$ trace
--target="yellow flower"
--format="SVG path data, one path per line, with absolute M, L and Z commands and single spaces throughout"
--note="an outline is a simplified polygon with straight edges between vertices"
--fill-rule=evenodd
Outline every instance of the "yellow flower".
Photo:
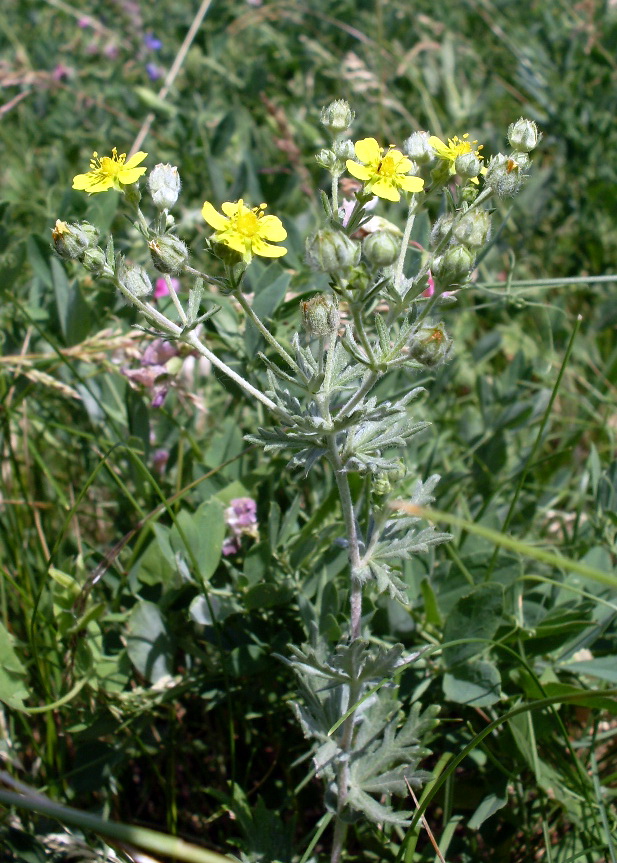
M 484 145 L 478 145 L 477 140 L 469 142 L 469 133 L 465 133 L 460 140 L 458 136 L 449 139 L 447 144 L 437 137 L 432 135 L 429 139 L 429 144 L 434 150 L 438 158 L 449 164 L 449 171 L 450 177 L 456 173 L 455 163 L 458 156 L 473 152 L 479 160 L 484 159 L 480 152 Z M 478 178 L 471 178 L 471 182 L 478 184 Z M 486 169 L 482 167 L 481 174 L 486 173 Z
M 391 147 L 387 149 L 381 148 L 375 138 L 365 138 L 355 143 L 354 147 L 356 158 L 360 161 L 347 160 L 346 165 L 349 172 L 355 177 L 363 181 L 365 192 L 390 201 L 400 201 L 400 196 L 399 190 L 414 193 L 420 192 L 425 184 L 422 178 L 408 175 L 414 164 L 398 150 Z
M 122 191 L 122 186 L 134 183 L 147 171 L 146 167 L 137 167 L 148 155 L 144 152 L 137 152 L 126 162 L 126 153 L 118 156 L 116 148 L 112 148 L 112 157 L 105 156 L 99 159 L 98 153 L 94 152 L 90 164 L 90 171 L 84 174 L 78 174 L 73 179 L 73 189 L 85 191 L 89 194 L 93 194 L 106 191 L 112 188 Z
M 225 215 L 221 215 L 207 200 L 202 207 L 202 215 L 205 221 L 216 230 L 212 238 L 216 243 L 221 243 L 242 255 L 243 260 L 248 264 L 254 255 L 272 258 L 280 257 L 286 254 L 287 248 L 272 245 L 266 241 L 277 242 L 282 241 L 288 236 L 278 216 L 264 214 L 266 203 L 250 209 L 245 205 L 242 199 L 235 203 L 226 202 L 222 204 L 221 209 Z

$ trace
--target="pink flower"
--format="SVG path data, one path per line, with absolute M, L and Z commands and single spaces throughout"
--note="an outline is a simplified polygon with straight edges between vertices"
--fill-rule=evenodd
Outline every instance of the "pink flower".
M 433 297 L 435 290 L 435 284 L 430 269 L 427 275 L 428 286 L 422 294 L 423 297 Z
M 169 295 L 169 290 L 167 282 L 164 277 L 161 277 L 156 280 L 153 297 L 158 298 Z M 174 290 L 177 293 L 180 288 L 180 282 L 176 277 L 171 277 L 171 283 Z

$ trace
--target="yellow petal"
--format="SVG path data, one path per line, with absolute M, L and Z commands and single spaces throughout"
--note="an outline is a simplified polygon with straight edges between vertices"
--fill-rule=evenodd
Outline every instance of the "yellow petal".
M 286 239 L 287 233 L 282 223 L 279 218 L 273 215 L 264 215 L 259 221 L 259 229 L 262 236 L 267 240 L 278 242 Z
M 365 138 L 355 143 L 354 148 L 357 158 L 366 163 L 379 160 L 381 156 L 381 149 L 375 138 Z
M 408 176 L 399 179 L 398 182 L 400 188 L 407 192 L 417 193 L 423 189 L 424 181 L 422 178 L 414 176 Z
M 248 250 L 250 252 L 250 244 L 247 239 L 236 233 L 228 233 L 221 237 L 217 238 L 227 246 L 232 249 L 238 252 L 244 256 Z
M 271 258 L 282 257 L 287 253 L 287 249 L 284 247 L 271 245 L 256 237 L 252 242 L 252 252 L 257 255 Z
M 385 179 L 380 179 L 370 186 L 370 191 L 375 195 L 383 199 L 395 202 L 400 201 L 400 195 L 397 189 L 393 186 L 391 182 Z
M 125 162 L 124 169 L 132 169 L 138 165 L 146 158 L 148 154 L 142 151 L 138 151 L 131 157 Z
M 393 162 L 395 167 L 396 173 L 399 173 L 403 174 L 408 172 L 412 167 L 412 162 L 399 151 L 397 150 L 390 150 L 389 155 Z
M 224 202 L 221 206 L 223 213 L 230 218 L 234 217 L 238 214 L 242 214 L 248 211 L 248 208 L 244 206 L 243 201 L 239 200 L 238 202 Z
M 447 145 L 436 136 L 429 136 L 429 144 L 438 154 L 440 150 L 441 151 L 447 151 Z
M 123 184 L 126 185 L 136 182 L 147 170 L 145 166 L 143 167 L 123 168 L 118 175 L 118 181 Z
M 346 165 L 348 172 L 358 179 L 365 181 L 367 181 L 372 177 L 372 172 L 367 167 L 352 160 L 347 160 Z
M 219 231 L 224 230 L 228 225 L 228 219 L 227 219 L 219 213 L 216 210 L 210 202 L 206 201 L 203 206 L 201 212 L 204 219 L 210 226 Z
M 73 179 L 73 184 L 72 188 L 79 190 L 86 190 L 92 183 L 92 175 L 88 173 L 76 175 Z

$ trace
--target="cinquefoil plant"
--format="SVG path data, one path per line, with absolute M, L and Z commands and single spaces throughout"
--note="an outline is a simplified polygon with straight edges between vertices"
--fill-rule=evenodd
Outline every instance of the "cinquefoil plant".
M 111 280 L 126 300 L 141 312 L 155 336 L 188 344 L 270 411 L 271 423 L 247 437 L 266 450 L 292 453 L 290 465 L 307 473 L 320 461 L 332 470 L 338 490 L 349 563 L 349 632 L 333 650 L 313 626 L 311 644 L 291 647 L 286 661 L 298 676 L 302 697 L 292 707 L 305 735 L 313 741 L 314 765 L 325 786 L 325 801 L 335 820 L 331 859 L 335 863 L 342 857 L 348 825 L 361 817 L 380 824 L 409 824 L 407 814 L 394 808 L 391 795 L 405 796 L 428 777 L 418 766 L 427 751 L 422 742 L 436 722 L 436 707 L 422 711 L 416 703 L 405 716 L 395 679 L 418 655 L 404 656 L 402 645 L 382 645 L 370 640 L 370 617 L 363 618 L 363 592 L 374 589 L 406 604 L 406 586 L 400 575 L 399 563 L 450 539 L 412 513 L 432 500 L 438 477 L 414 481 L 406 513 L 389 506 L 398 489 L 411 488 L 398 452 L 427 424 L 411 420 L 408 408 L 422 390 L 415 386 L 395 401 L 380 400 L 374 393 L 379 380 L 396 370 L 431 370 L 448 359 L 452 342 L 436 313 L 468 285 L 475 261 L 490 240 L 490 199 L 516 194 L 524 181 L 539 136 L 534 123 L 521 119 L 507 130 L 511 152 L 493 156 L 485 166 L 480 146 L 465 135 L 444 141 L 423 131 L 412 134 L 400 148 L 380 145 L 372 136 L 353 142 L 346 136 L 355 116 L 345 101 L 337 101 L 324 108 L 321 119 L 333 142 L 316 157 L 331 176 L 330 196 L 323 194 L 324 221 L 306 241 L 306 264 L 315 271 L 328 274 L 330 290 L 301 303 L 302 327 L 285 346 L 257 315 L 243 292 L 244 276 L 254 257 L 278 258 L 285 255 L 286 229 L 263 203 L 253 207 L 243 200 L 222 203 L 220 211 L 206 200 L 201 213 L 213 231 L 206 248 L 223 263 L 224 275 L 215 277 L 193 266 L 186 244 L 177 235 L 171 213 L 181 189 L 178 169 L 159 163 L 149 174 L 148 187 L 156 213 L 150 222 L 141 210 L 138 183 L 146 154 L 94 156 L 88 172 L 75 177 L 73 187 L 92 194 L 120 190 L 149 249 L 152 265 L 167 281 L 176 316 L 168 318 L 149 301 L 153 288 L 148 272 L 115 253 L 112 237 L 102 249 L 96 230 L 87 223 L 56 222 L 52 241 L 60 257 L 79 260 L 93 275 Z M 233 297 L 272 349 L 269 356 L 262 355 L 269 387 L 265 390 L 233 370 L 207 346 L 197 327 L 219 310 L 201 308 L 205 284 Z M 442 214 L 433 226 L 429 248 L 419 248 L 414 275 L 406 275 L 406 259 L 414 220 L 427 199 L 442 197 Z M 378 201 L 404 202 L 408 213 L 403 227 L 370 212 Z M 193 279 L 186 305 L 178 298 L 170 277 L 187 276 Z M 368 479 L 355 500 L 348 479 L 354 472 Z

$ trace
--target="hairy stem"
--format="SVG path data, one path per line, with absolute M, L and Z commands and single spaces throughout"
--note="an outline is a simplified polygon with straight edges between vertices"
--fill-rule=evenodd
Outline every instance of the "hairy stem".
M 403 277 L 404 263 L 415 218 L 417 208 L 420 200 L 415 196 L 413 196 L 409 207 L 407 219 L 403 235 L 399 256 L 395 267 L 394 284 L 395 290 L 400 294 Z
M 266 341 L 270 344 L 292 369 L 306 379 L 300 368 L 295 361 L 266 327 L 246 299 L 240 288 L 233 292 L 234 297 Z

